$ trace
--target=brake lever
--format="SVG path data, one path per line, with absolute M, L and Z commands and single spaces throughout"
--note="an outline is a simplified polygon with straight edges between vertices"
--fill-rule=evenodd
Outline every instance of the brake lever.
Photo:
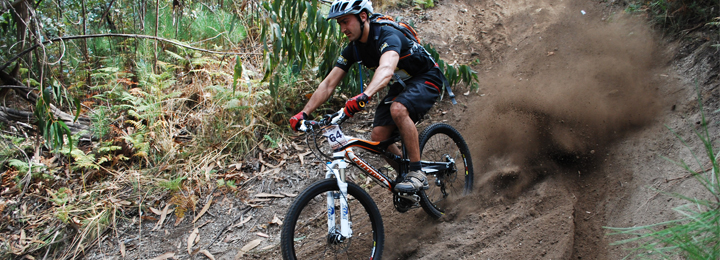
M 347 118 L 347 117 L 344 111 L 344 108 L 340 108 L 342 109 L 334 114 L 333 115 L 330 122 L 333 124 L 342 124 Z
M 328 114 L 324 115 L 322 120 L 319 122 L 311 121 L 313 122 L 313 126 L 317 125 L 321 126 L 325 126 L 333 124 L 341 124 L 348 118 L 344 111 L 344 108 L 340 108 L 342 109 L 332 114 Z
M 313 125 L 314 126 L 318 124 L 318 122 L 309 120 L 302 120 L 301 123 L 300 127 L 297 129 L 304 132 L 307 132 L 313 129 Z

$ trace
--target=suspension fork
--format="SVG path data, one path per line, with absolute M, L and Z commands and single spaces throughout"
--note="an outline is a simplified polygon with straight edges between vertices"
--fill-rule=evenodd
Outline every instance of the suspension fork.
M 340 242 L 352 236 L 352 231 L 350 225 L 349 218 L 348 195 L 347 190 L 348 184 L 346 181 L 346 175 L 345 171 L 349 165 L 344 159 L 345 151 L 333 153 L 333 161 L 326 164 L 326 178 L 335 178 L 337 182 L 339 190 L 339 194 L 331 191 L 327 192 L 327 207 L 328 231 L 330 235 L 338 234 L 342 236 L 335 238 Z M 337 230 L 336 221 L 335 203 L 336 195 L 339 200 L 340 206 L 340 230 Z

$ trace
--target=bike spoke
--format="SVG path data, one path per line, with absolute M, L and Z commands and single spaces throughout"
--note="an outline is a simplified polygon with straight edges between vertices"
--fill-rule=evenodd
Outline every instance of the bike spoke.
M 444 164 L 451 166 L 447 169 L 428 174 L 429 189 L 424 192 L 427 199 L 427 203 L 423 204 L 427 212 L 435 217 L 439 217 L 450 207 L 454 200 L 465 195 L 471 191 L 472 187 L 472 168 L 467 147 L 459 133 L 450 126 L 442 124 L 438 124 L 429 127 L 423 132 L 421 140 L 421 160 L 429 163 Z M 468 171 L 466 176 L 466 167 Z
M 349 207 L 349 219 L 353 233 L 352 237 L 340 243 L 335 244 L 328 242 L 327 219 L 327 214 L 325 194 L 321 195 L 311 200 L 301 213 L 296 225 L 295 233 L 295 239 L 302 238 L 295 242 L 294 248 L 299 259 L 364 259 L 370 257 L 373 244 L 373 240 L 372 225 L 368 214 L 358 200 L 351 196 L 347 198 L 342 197 L 335 200 L 336 221 L 338 229 L 340 225 L 340 199 L 346 199 Z

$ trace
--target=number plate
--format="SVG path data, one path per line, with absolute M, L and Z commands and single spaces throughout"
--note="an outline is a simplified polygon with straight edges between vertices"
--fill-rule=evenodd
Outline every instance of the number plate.
M 336 150 L 349 142 L 347 140 L 346 138 L 340 129 L 339 126 L 335 125 L 330 125 L 332 126 L 325 127 L 323 130 L 323 136 L 327 137 L 328 142 L 329 142 L 332 149 Z

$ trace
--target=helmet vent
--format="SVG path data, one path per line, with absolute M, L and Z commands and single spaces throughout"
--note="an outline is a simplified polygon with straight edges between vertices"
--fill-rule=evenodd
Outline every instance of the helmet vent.
M 361 12 L 366 11 L 369 13 L 373 12 L 372 2 L 369 0 L 335 0 L 331 6 L 327 19 L 334 19 L 344 15 L 351 14 L 358 14 Z

